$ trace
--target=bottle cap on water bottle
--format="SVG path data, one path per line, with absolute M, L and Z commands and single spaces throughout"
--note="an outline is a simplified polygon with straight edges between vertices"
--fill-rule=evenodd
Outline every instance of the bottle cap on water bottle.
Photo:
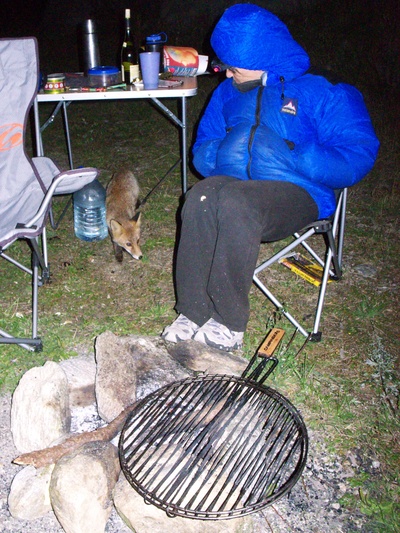
M 149 36 L 146 37 L 146 44 L 162 44 L 167 42 L 167 37 L 166 33 L 162 32 L 158 34 L 153 34 Z

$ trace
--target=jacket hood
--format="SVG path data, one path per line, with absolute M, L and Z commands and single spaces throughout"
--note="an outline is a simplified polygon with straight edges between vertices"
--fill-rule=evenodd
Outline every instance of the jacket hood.
M 268 81 L 272 79 L 278 80 L 282 75 L 287 82 L 301 75 L 308 70 L 310 64 L 308 55 L 302 47 L 292 38 L 286 25 L 277 17 L 268 11 L 258 6 L 251 4 L 236 4 L 226 10 L 217 24 L 211 36 L 211 44 L 215 52 L 221 61 L 233 67 L 255 70 L 262 70 L 268 72 Z

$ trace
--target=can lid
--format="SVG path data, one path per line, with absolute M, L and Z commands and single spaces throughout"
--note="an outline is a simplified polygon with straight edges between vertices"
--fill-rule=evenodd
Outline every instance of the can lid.
M 94 67 L 89 69 L 88 71 L 88 75 L 111 75 L 119 73 L 119 69 L 117 67 L 107 66 L 97 66 L 99 67 Z
M 47 80 L 61 80 L 65 79 L 65 77 L 64 73 L 55 73 L 51 74 L 48 74 L 47 76 Z

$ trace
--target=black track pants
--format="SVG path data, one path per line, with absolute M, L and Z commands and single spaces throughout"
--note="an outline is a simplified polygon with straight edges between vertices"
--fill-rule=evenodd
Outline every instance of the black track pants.
M 187 194 L 182 211 L 182 225 L 176 260 L 176 276 L 177 310 L 199 325 L 203 325 L 210 317 L 234 331 L 245 331 L 249 316 L 249 293 L 261 242 L 269 242 L 285 238 L 318 218 L 318 208 L 309 194 L 303 189 L 291 183 L 279 181 L 243 181 L 225 176 L 214 176 L 198 182 Z

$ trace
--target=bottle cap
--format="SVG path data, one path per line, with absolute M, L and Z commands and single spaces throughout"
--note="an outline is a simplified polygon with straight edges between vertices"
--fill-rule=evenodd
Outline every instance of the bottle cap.
M 167 37 L 166 33 L 162 32 L 158 34 L 153 34 L 147 37 L 146 38 L 146 43 L 149 44 L 154 43 L 161 44 L 167 42 Z

